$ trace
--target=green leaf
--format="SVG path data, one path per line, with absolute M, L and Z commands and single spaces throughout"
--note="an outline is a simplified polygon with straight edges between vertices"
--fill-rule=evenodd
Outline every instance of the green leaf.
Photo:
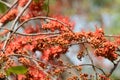
M 42 8 L 43 10 L 48 11 L 49 7 L 48 9 L 49 5 L 49 0 L 45 0 L 43 5 Z
M 8 68 L 6 72 L 8 76 L 12 73 L 15 74 L 25 74 L 27 72 L 27 68 L 23 66 L 15 66 Z
M 49 3 L 43 3 L 45 4 L 41 7 L 45 10 L 47 10 L 49 5 L 47 4 Z
M 7 6 L 5 4 L 1 3 L 0 4 L 0 13 L 4 13 L 7 9 Z
M 40 1 L 38 0 L 34 0 L 34 2 L 38 3 Z

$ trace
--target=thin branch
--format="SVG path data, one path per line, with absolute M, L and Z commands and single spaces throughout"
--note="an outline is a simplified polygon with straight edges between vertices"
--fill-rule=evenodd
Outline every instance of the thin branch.
M 0 0 L 0 3 L 2 3 L 6 5 L 6 6 L 10 8 L 11 6 L 12 5 L 4 1 Z
M 98 80 L 97 76 L 98 78 L 97 74 L 98 74 L 94 66 L 94 61 L 93 60 L 89 53 L 89 52 L 85 45 L 83 43 L 83 45 L 85 48 L 87 52 L 87 54 L 90 60 L 93 65 L 93 66 L 92 66 L 94 71 L 95 71 L 96 76 L 96 80 Z
M 8 11 L 4 13 L 0 18 L 3 18 L 13 7 L 17 4 L 18 0 L 16 1 L 15 1 L 11 7 L 7 10 Z M 0 27 L 1 27 L 6 24 L 3 23 L 0 23 Z
M 61 34 L 58 32 L 53 32 L 43 33 L 39 32 L 41 33 L 30 33 L 32 34 L 22 33 L 16 32 L 14 33 L 19 35 L 26 36 L 33 36 L 46 35 L 54 35 Z M 8 32 L 12 32 L 14 31 L 9 29 L 2 27 L 0 29 L 3 29 L 7 31 Z M 1 36 L 1 32 L 0 34 Z
M 29 56 L 21 54 L 11 54 L 7 56 L 20 56 L 25 57 L 32 60 L 38 69 L 41 70 L 48 76 L 53 80 L 57 80 L 53 77 L 49 75 L 51 74 L 49 74 L 40 66 L 39 66 L 38 62 L 41 62 L 39 60 Z
M 118 35 L 105 35 L 105 37 L 116 37 L 120 38 L 120 36 Z
M 33 36 L 46 35 L 54 35 L 59 34 L 61 33 L 56 33 L 50 32 L 48 33 L 36 33 L 32 34 L 20 33 L 15 33 L 23 36 Z
M 4 16 L 3 14 L 0 18 L 4 17 L 13 7 L 17 4 L 18 0 L 13 3 L 13 4 L 5 14 L 4 12 Z
M 71 26 L 57 19 L 49 17 L 41 16 L 36 16 L 38 17 L 34 17 L 27 20 L 23 22 L 19 25 L 18 26 L 14 32 L 11 34 L 13 34 L 24 24 L 31 20 L 42 19 L 47 19 L 51 20 L 56 21 L 68 28 L 73 34 L 73 31 L 67 26 Z
M 29 0 L 29 1 L 22 10 L 17 16 L 14 21 L 11 27 L 11 30 L 13 30 L 18 20 L 27 8 L 30 4 L 32 1 L 33 0 Z M 3 48 L 3 52 L 5 50 L 7 43 L 8 43 L 11 36 L 11 32 L 9 32 L 7 36 L 7 38 L 4 44 L 2 50 Z
M 78 66 L 93 66 L 99 70 L 106 76 L 107 76 L 104 70 L 92 64 L 81 64 L 79 65 L 63 65 L 67 68 L 74 68 Z
M 34 17 L 27 20 L 23 22 L 19 25 L 18 26 L 15 30 L 15 31 L 12 32 L 11 35 L 15 34 L 18 29 L 23 25 L 29 21 L 31 20 L 42 19 L 47 19 L 51 20 L 56 21 L 68 28 L 73 34 L 73 31 L 67 26 L 71 26 L 55 18 L 48 17 L 42 16 L 36 16 L 38 17 Z M 23 35 L 25 35 L 24 33 Z M 11 30 L 12 30 L 12 29 L 11 28 Z M 19 34 L 20 34 L 20 33 L 19 32 Z M 21 35 L 22 35 L 22 34 L 21 33 Z M 26 34 L 26 36 L 27 36 L 27 35 Z
M 120 52 L 120 48 L 119 49 L 118 47 L 116 51 Z M 118 54 L 119 55 L 120 57 L 120 54 Z
M 120 62 L 120 58 L 115 65 L 114 63 L 114 66 L 111 70 L 109 75 L 107 76 L 110 77 L 113 73 Z
M 103 69 L 100 68 L 92 64 L 81 64 L 78 66 L 93 66 L 98 69 L 106 76 L 107 76 Z

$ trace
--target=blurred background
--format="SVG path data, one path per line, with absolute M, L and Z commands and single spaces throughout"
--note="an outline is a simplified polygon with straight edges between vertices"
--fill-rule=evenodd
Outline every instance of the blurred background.
M 120 17 L 120 0 L 50 0 L 50 13 L 67 15 L 68 16 L 70 16 L 73 21 L 75 21 L 77 28 L 78 26 L 80 27 L 74 30 L 76 31 L 80 30 L 84 28 L 89 29 L 94 29 L 95 27 L 93 26 L 98 25 L 96 26 L 105 28 L 105 32 L 107 33 L 114 34 L 120 34 L 120 21 L 119 23 Z
M 105 33 L 108 34 L 120 35 L 120 4 L 120 0 L 45 0 L 45 5 L 44 7 L 46 12 L 46 7 L 50 8 L 49 9 L 49 15 L 50 15 L 54 14 L 59 15 L 63 14 L 62 15 L 70 17 L 71 21 L 73 21 L 75 24 L 74 32 L 77 32 L 83 30 L 89 31 L 93 31 L 95 30 L 95 26 L 104 28 Z M 81 61 L 77 59 L 77 54 L 79 50 L 80 49 L 78 45 L 73 45 L 75 46 L 70 47 L 67 54 L 66 54 L 70 60 L 73 64 L 77 65 L 85 63 L 90 63 L 90 62 L 87 55 L 85 57 L 81 59 Z M 96 58 L 96 57 L 92 55 L 93 60 L 94 58 L 95 65 L 102 68 L 107 72 L 109 73 L 109 71 L 113 66 L 113 64 L 109 61 L 107 59 L 101 58 Z M 112 76 L 111 76 L 113 80 L 120 80 L 120 75 L 119 77 L 120 69 L 120 65 L 119 65 Z M 8 9 L 4 4 L 0 3 L 0 13 L 3 13 Z M 91 67 L 85 67 L 82 71 L 86 73 L 91 73 Z M 9 1 L 11 3 L 14 1 L 12 0 L 6 0 L 4 1 Z

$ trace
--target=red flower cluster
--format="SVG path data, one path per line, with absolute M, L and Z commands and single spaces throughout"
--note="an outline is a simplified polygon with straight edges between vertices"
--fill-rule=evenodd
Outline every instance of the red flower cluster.
M 33 0 L 29 8 L 31 10 L 29 11 L 34 11 L 38 12 L 42 11 L 42 6 L 44 5 L 44 1 L 46 0 Z
M 42 59 L 49 61 L 47 60 L 54 58 L 59 57 L 60 52 L 61 53 L 64 53 L 65 49 L 61 49 L 63 48 L 59 46 L 53 46 L 47 49 L 43 50 L 43 54 Z
M 87 33 L 87 32 L 82 33 L 84 32 L 74 33 L 74 34 L 70 32 L 66 32 L 62 33 L 58 36 L 50 38 L 43 38 L 45 37 L 49 37 L 44 35 L 31 37 L 30 36 L 26 37 L 17 37 L 12 41 L 10 43 L 7 47 L 5 52 L 8 54 L 14 53 L 19 54 L 27 54 L 26 51 L 26 50 L 30 50 L 31 52 L 35 52 L 37 50 L 41 51 L 43 55 L 42 56 L 43 59 L 47 60 L 57 57 L 59 57 L 59 54 L 64 53 L 65 53 L 70 45 L 74 43 L 78 43 L 78 44 L 82 42 L 86 42 L 91 46 L 92 46 L 93 49 L 95 49 L 95 55 L 100 56 L 107 58 L 112 61 L 116 60 L 118 56 L 116 52 L 116 51 L 118 47 L 117 45 L 112 42 L 111 42 L 105 38 L 103 32 L 98 32 L 100 30 L 97 30 L 97 32 L 92 32 Z M 28 32 L 26 33 L 30 33 L 32 32 Z M 30 29 L 33 30 L 35 29 Z
M 42 71 L 37 69 L 37 68 L 34 67 L 36 66 L 32 66 L 30 67 L 29 67 L 28 71 L 29 71 L 27 75 L 27 78 L 25 79 L 30 80 L 50 80 L 46 74 Z
M 111 42 L 104 37 L 104 33 L 102 29 L 97 29 L 95 33 L 88 33 L 87 37 L 86 38 L 88 37 L 88 40 L 91 45 L 95 50 L 95 52 L 94 50 L 95 55 L 100 56 L 107 58 L 112 61 L 116 60 L 118 57 L 118 53 L 117 55 L 116 51 L 118 47 L 115 43 Z
M 113 43 L 108 41 L 109 42 L 104 42 L 101 47 L 100 47 L 94 50 L 96 51 L 94 52 L 97 56 L 101 56 L 107 58 L 112 61 L 116 60 L 118 57 L 118 55 L 115 51 L 117 50 L 117 46 Z
M 54 16 L 52 17 L 63 22 L 68 25 L 66 26 L 55 21 L 50 21 L 47 23 L 45 25 L 45 22 L 42 26 L 43 29 L 50 30 L 53 32 L 56 30 L 59 30 L 65 32 L 63 31 L 68 31 L 67 27 L 71 28 L 72 30 L 73 28 L 74 23 L 70 21 L 71 20 L 67 17 L 65 17 L 58 15 L 60 16 Z
M 12 20 L 17 16 L 18 10 L 16 9 L 12 9 L 12 10 L 8 12 L 5 16 L 3 16 L 0 20 L 1 23 L 6 23 L 7 21 L 11 21 Z
M 101 29 L 97 29 L 96 32 L 89 32 L 86 34 L 86 38 L 89 43 L 90 43 L 93 48 L 97 48 L 101 46 L 103 43 L 107 41 L 108 40 L 104 37 L 104 33 L 102 29 L 100 28 Z

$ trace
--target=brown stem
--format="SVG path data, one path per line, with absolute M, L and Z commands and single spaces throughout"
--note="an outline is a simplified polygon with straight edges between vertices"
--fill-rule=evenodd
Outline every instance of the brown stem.
M 109 75 L 107 76 L 110 77 L 112 75 L 118 65 L 120 61 L 120 58 L 115 65 L 114 63 L 114 66 L 111 70 Z
M 29 0 L 29 1 L 22 10 L 17 16 L 14 21 L 11 27 L 11 30 L 13 30 L 18 20 L 24 12 L 28 7 L 32 1 L 33 0 Z M 11 32 L 9 32 L 7 36 L 6 42 L 5 40 L 2 50 L 3 49 L 4 52 L 6 47 L 6 46 L 8 43 L 11 37 Z
M 16 32 L 14 33 L 19 35 L 26 36 L 32 36 L 45 35 L 56 35 L 61 33 L 57 32 L 53 32 L 43 33 L 39 32 L 41 33 L 32 33 L 34 34 L 30 33 L 32 34 L 22 33 Z M 4 32 L 0 32 L 0 36 L 1 36 L 9 32 L 13 32 L 14 31 L 6 28 L 1 27 L 0 29 L 4 29 L 5 31 Z
M 42 19 L 47 19 L 51 20 L 56 21 L 61 24 L 68 28 L 73 34 L 73 31 L 67 26 L 71 26 L 55 18 L 48 17 L 42 16 L 36 16 L 38 17 L 34 17 L 27 20 L 23 22 L 19 25 L 18 26 L 14 32 L 11 34 L 13 34 L 24 24 L 31 20 Z
M 87 54 L 92 64 L 93 69 L 96 75 L 96 80 L 98 80 L 98 74 L 95 68 L 94 62 L 92 58 L 89 53 L 88 49 L 86 47 L 84 43 L 83 45 L 85 48 L 87 52 Z
M 116 37 L 120 38 L 120 36 L 118 35 L 105 35 L 105 37 Z

